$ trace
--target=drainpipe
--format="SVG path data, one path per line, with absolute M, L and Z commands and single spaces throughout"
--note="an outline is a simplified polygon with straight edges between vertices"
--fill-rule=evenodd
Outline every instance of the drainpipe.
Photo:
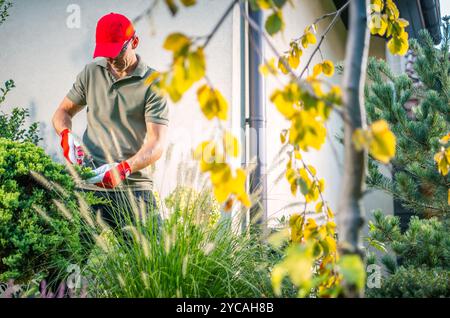
M 246 51 L 247 36 L 246 27 L 246 21 L 244 17 L 244 13 L 240 11 L 240 128 L 242 138 L 241 139 L 241 167 L 247 167 L 247 142 L 246 138 L 247 134 L 247 100 L 246 89 L 247 85 L 246 76 L 247 72 L 246 67 L 247 63 L 246 62 L 247 58 Z M 240 218 L 241 233 L 243 233 L 247 230 L 248 220 L 247 210 L 243 208 Z M 245 9 L 245 6 L 239 6 L 239 10 Z
M 250 193 L 259 193 L 255 200 L 254 204 L 250 210 L 250 222 L 251 228 L 261 231 L 262 236 L 266 233 L 267 227 L 267 194 L 266 155 L 266 117 L 263 98 L 263 78 L 259 71 L 259 67 L 262 62 L 262 51 L 263 53 L 262 39 L 258 32 L 249 26 L 248 52 L 249 96 L 249 116 L 248 121 L 250 134 L 249 147 L 249 156 L 252 165 L 256 165 L 249 178 L 250 186 Z M 259 28 L 263 29 L 263 15 L 262 10 L 253 11 L 250 6 L 248 9 L 249 17 L 257 24 Z

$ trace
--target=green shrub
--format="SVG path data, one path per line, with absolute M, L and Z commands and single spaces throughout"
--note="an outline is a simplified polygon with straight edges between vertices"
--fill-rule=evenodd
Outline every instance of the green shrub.
M 378 289 L 374 288 L 368 290 L 365 296 L 376 298 L 383 298 L 387 297 L 392 298 L 427 298 L 450 297 L 450 271 L 434 268 L 433 270 L 426 267 L 415 267 L 411 266 L 407 267 L 400 266 L 394 274 L 390 275 L 383 281 L 382 288 Z
M 381 289 L 368 289 L 367 295 L 371 297 L 450 297 L 450 292 L 450 220 L 441 221 L 435 218 L 427 219 L 411 218 L 408 229 L 402 234 L 400 230 L 398 217 L 390 216 L 384 216 L 381 211 L 374 211 L 374 221 L 370 223 L 369 240 L 372 246 L 384 251 L 380 261 L 387 271 L 387 276 L 382 278 Z M 373 255 L 369 259 L 371 264 L 377 262 Z
M 75 184 L 72 178 L 63 165 L 54 163 L 44 150 L 29 142 L 22 143 L 0 138 L 0 282 L 15 278 L 16 282 L 24 282 L 41 273 L 54 277 L 65 271 L 68 264 L 80 261 L 82 254 L 82 250 L 79 237 L 81 228 L 78 210 L 78 203 L 74 190 Z M 65 215 L 55 204 L 55 200 L 62 203 L 65 208 Z

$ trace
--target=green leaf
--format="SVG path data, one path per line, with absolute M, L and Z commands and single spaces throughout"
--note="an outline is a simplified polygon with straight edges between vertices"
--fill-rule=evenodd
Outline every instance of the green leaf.
M 366 276 L 364 265 L 361 259 L 358 255 L 343 255 L 339 261 L 340 272 L 343 276 L 343 277 L 347 284 L 356 286 L 360 290 L 364 288 Z
M 283 29 L 284 25 L 284 23 L 282 17 L 281 11 L 277 11 L 268 17 L 265 24 L 265 28 L 267 31 L 271 36 L 279 32 Z

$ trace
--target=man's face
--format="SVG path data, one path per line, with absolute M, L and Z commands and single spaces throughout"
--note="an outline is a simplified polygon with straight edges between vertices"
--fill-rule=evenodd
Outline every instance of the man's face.
M 135 50 L 138 45 L 139 41 L 138 37 L 134 36 L 128 43 L 124 44 L 124 46 L 122 50 L 116 58 L 107 58 L 107 61 L 110 66 L 114 69 L 118 71 L 123 71 L 129 67 L 133 62 L 135 59 Z

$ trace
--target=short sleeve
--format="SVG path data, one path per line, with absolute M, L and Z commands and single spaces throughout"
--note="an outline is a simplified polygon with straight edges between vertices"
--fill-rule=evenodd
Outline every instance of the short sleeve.
M 85 106 L 86 104 L 86 67 L 77 75 L 76 80 L 72 87 L 66 96 L 68 98 L 75 104 L 81 106 Z
M 149 88 L 150 92 L 149 96 L 147 99 L 145 109 L 145 118 L 146 122 L 150 122 L 158 124 L 168 125 L 169 121 L 169 109 L 167 101 L 165 97 L 157 93 L 151 87 Z

